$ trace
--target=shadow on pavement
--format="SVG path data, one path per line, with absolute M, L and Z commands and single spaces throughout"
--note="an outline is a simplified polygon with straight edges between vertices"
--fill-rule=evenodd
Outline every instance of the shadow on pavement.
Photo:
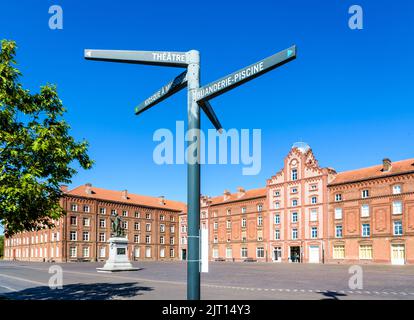
M 321 300 L 341 300 L 337 298 L 343 296 L 347 296 L 348 295 L 344 294 L 336 292 L 331 291 L 327 291 L 325 292 L 321 292 L 321 294 L 328 298 L 324 298 Z
M 62 289 L 52 289 L 47 286 L 43 286 L 25 289 L 20 291 L 2 294 L 3 298 L 9 299 L 26 300 L 99 300 L 122 299 L 133 297 L 137 295 L 141 295 L 146 291 L 152 291 L 154 288 L 139 286 L 134 282 L 129 283 L 103 283 L 83 284 L 81 283 L 64 285 Z

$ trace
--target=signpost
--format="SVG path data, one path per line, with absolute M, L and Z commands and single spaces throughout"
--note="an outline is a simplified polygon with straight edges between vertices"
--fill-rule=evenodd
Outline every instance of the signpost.
M 296 58 L 296 47 L 293 46 L 271 56 L 210 83 L 200 88 L 200 53 L 195 50 L 184 52 L 142 51 L 107 50 L 94 50 L 86 49 L 84 55 L 85 59 L 92 60 L 137 64 L 156 65 L 186 68 L 187 70 L 180 74 L 135 108 L 135 114 L 139 114 L 157 104 L 187 86 L 188 90 L 187 102 L 188 124 L 188 130 L 194 133 L 192 141 L 188 141 L 187 155 L 188 163 L 187 187 L 188 229 L 187 283 L 187 299 L 192 300 L 200 300 L 200 294 L 200 210 L 200 115 L 200 106 L 216 129 L 221 132 L 222 127 L 211 105 L 209 100 L 282 65 Z M 203 258 L 208 260 L 208 244 L 203 243 Z M 208 266 L 204 265 L 203 269 L 208 271 Z

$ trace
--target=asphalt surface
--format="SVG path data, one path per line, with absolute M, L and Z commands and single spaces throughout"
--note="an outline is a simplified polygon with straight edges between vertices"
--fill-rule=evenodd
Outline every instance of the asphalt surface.
M 370 299 L 414 299 L 414 266 L 362 265 L 362 289 L 350 288 L 349 281 L 352 275 L 349 271 L 349 265 L 296 264 L 210 262 L 209 273 L 201 274 L 201 299 L 217 299 L 221 300 L 232 299 L 336 299 Z M 133 262 L 134 266 L 142 269 L 136 271 L 112 273 L 98 273 L 95 268 L 102 267 L 103 263 L 65 263 L 59 264 L 0 261 L 0 296 L 8 299 L 63 300 L 159 299 L 173 300 L 186 298 L 186 262 Z M 57 265 L 62 268 L 62 288 L 51 289 L 49 285 L 50 278 L 55 285 L 56 273 L 49 273 L 49 267 Z

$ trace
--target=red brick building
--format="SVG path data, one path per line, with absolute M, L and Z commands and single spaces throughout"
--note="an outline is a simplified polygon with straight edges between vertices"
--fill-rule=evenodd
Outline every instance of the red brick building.
M 215 197 L 201 196 L 201 228 L 209 228 L 209 256 L 211 260 L 243 261 L 249 258 L 259 261 L 278 262 L 333 263 L 376 263 L 395 264 L 414 263 L 414 158 L 393 163 L 388 159 L 384 159 L 383 164 L 367 168 L 337 173 L 334 169 L 320 167 L 310 147 L 303 143 L 294 144 L 284 161 L 284 167 L 268 180 L 265 188 L 250 190 L 239 188 L 234 194 L 226 190 L 222 196 Z M 186 252 L 186 215 L 180 219 L 181 231 L 180 252 Z
M 284 167 L 278 173 L 267 180 L 267 198 L 269 210 L 270 239 L 269 249 L 272 253 L 272 260 L 279 262 L 302 262 L 319 263 L 325 260 L 327 225 L 326 215 L 328 207 L 328 198 L 327 185 L 336 173 L 333 169 L 320 167 L 312 151 L 308 145 L 303 143 L 296 143 L 284 160 Z
M 234 194 L 228 191 L 217 197 L 201 196 L 200 227 L 209 230 L 209 260 L 243 261 L 247 259 L 268 262 L 338 263 L 374 263 L 397 264 L 414 263 L 414 159 L 392 162 L 385 158 L 383 163 L 372 167 L 337 173 L 333 168 L 320 167 L 309 145 L 297 142 L 284 159 L 284 167 L 267 180 L 263 188 L 246 190 L 240 187 Z M 113 209 L 124 216 L 129 242 L 129 252 L 131 259 L 187 259 L 187 220 L 185 204 L 165 199 L 129 194 L 125 191 L 111 191 L 93 187 L 88 184 L 66 192 L 61 204 L 69 214 L 58 222 L 56 229 L 21 234 L 5 241 L 5 259 L 75 261 L 79 259 L 94 260 L 105 259 L 107 254 L 106 241 L 109 236 L 110 214 Z
M 65 187 L 61 205 L 68 214 L 55 222 L 56 228 L 18 234 L 5 240 L 5 259 L 10 260 L 47 261 L 53 260 L 62 262 L 83 260 L 88 261 L 106 260 L 109 252 L 107 240 L 110 238 L 111 214 L 115 212 L 121 216 L 128 240 L 128 254 L 130 259 L 170 260 L 178 258 L 178 216 L 186 210 L 186 205 L 180 202 L 164 199 L 164 197 L 153 197 L 131 194 L 127 190 L 115 191 L 94 187 L 90 184 L 86 184 L 69 191 Z
M 414 159 L 392 162 L 388 159 L 384 159 L 382 165 L 339 173 L 328 185 L 329 197 L 329 209 L 328 213 L 329 227 L 328 231 L 329 247 L 329 262 L 364 263 L 372 263 L 372 262 L 397 264 L 414 263 Z

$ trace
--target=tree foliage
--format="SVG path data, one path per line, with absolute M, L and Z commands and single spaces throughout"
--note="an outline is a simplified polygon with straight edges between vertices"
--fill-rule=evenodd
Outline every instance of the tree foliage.
M 89 169 L 93 162 L 87 154 L 88 145 L 87 141 L 77 142 L 69 134 L 69 126 L 63 118 L 65 109 L 57 93 L 56 86 L 47 84 L 41 87 L 39 93 L 31 94 L 28 90 L 23 88 L 19 80 L 21 73 L 16 67 L 15 55 L 16 51 L 16 45 L 14 41 L 1 40 L 0 57 L 0 221 L 4 226 L 6 237 L 19 232 L 53 226 L 53 220 L 58 218 L 64 213 L 58 202 L 62 195 L 60 185 L 71 183 L 72 176 L 77 173 L 73 166 L 76 161 L 82 168 Z

